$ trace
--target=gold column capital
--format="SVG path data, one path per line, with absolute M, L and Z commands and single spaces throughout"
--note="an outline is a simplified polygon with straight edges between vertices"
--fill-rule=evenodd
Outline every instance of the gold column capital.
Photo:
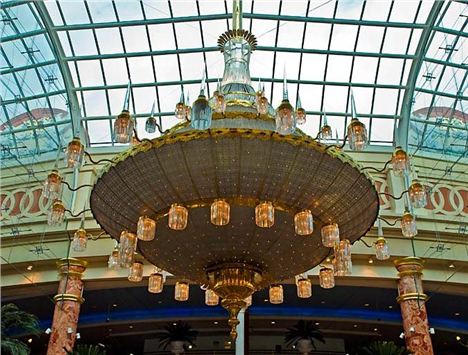
M 63 258 L 56 262 L 57 268 L 59 268 L 59 269 L 65 266 L 76 266 L 86 268 L 88 264 L 88 262 L 84 260 L 75 258 Z
M 77 302 L 81 304 L 84 302 L 84 298 L 83 297 L 72 294 L 61 293 L 54 296 L 53 299 L 55 303 L 62 301 L 70 301 Z
M 394 262 L 395 267 L 399 268 L 398 267 L 406 265 L 413 265 L 423 268 L 424 264 L 424 260 L 418 257 L 406 257 L 404 258 L 396 259 Z
M 414 292 L 416 293 L 407 293 L 396 298 L 397 302 L 400 303 L 404 301 L 411 300 L 416 300 L 424 302 L 427 301 L 428 297 L 426 294 L 422 293 Z

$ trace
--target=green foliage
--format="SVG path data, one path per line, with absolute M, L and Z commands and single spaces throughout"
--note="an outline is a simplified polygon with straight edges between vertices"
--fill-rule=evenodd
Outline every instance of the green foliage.
M 361 355 L 411 355 L 411 353 L 407 351 L 405 347 L 398 346 L 394 342 L 380 341 L 374 341 L 374 342 L 362 348 L 360 352 Z
M 68 355 L 106 355 L 106 351 L 100 347 L 95 345 L 81 344 L 77 344 L 72 352 L 67 352 Z
M 312 321 L 308 321 L 300 320 L 293 327 L 289 328 L 285 336 L 285 342 L 286 346 L 291 346 L 296 344 L 299 340 L 303 339 L 307 339 L 311 340 L 311 343 L 314 349 L 316 348 L 315 345 L 314 340 L 317 340 L 325 344 L 325 341 L 322 332 L 315 325 Z
M 159 346 L 165 349 L 169 346 L 171 342 L 176 341 L 182 341 L 191 345 L 194 345 L 198 332 L 192 329 L 188 323 L 180 321 L 178 321 L 174 324 L 169 322 L 164 328 L 164 333 L 158 336 L 160 342 Z
M 29 354 L 30 350 L 26 344 L 12 336 L 12 331 L 24 334 L 29 334 L 38 335 L 40 331 L 37 317 L 29 313 L 22 311 L 13 303 L 9 303 L 1 306 L 1 350 L 3 354 L 21 355 L 25 355 Z

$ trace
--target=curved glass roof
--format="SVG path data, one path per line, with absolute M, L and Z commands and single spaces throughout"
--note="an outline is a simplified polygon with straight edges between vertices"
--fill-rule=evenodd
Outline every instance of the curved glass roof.
M 83 127 L 91 147 L 112 145 L 112 121 L 122 108 L 127 84 L 131 80 L 130 110 L 137 116 L 137 128 L 141 137 L 155 137 L 144 132 L 144 123 L 155 101 L 157 114 L 162 117 L 164 129 L 176 123 L 173 110 L 183 88 L 193 100 L 198 94 L 201 79 L 205 71 L 211 94 L 223 72 L 223 58 L 217 47 L 218 36 L 230 27 L 232 1 L 146 1 L 74 0 L 68 1 L 25 2 L 6 1 L 2 5 L 2 76 L 0 94 L 2 98 L 2 145 L 10 151 L 4 158 L 44 152 L 64 145 L 73 131 Z M 353 91 L 359 117 L 368 127 L 372 146 L 402 144 L 414 152 L 431 151 L 458 155 L 466 150 L 468 132 L 465 109 L 466 102 L 467 4 L 453 1 L 304 1 L 244 1 L 244 27 L 257 36 L 258 46 L 251 58 L 251 74 L 253 81 L 261 80 L 274 107 L 281 102 L 284 67 L 289 83 L 290 100 L 294 103 L 299 93 L 304 108 L 308 111 L 308 122 L 300 128 L 312 136 L 316 135 L 326 112 L 329 123 L 342 140 L 351 115 L 350 96 Z M 35 107 L 51 111 L 47 118 L 36 118 Z M 29 121 L 17 119 L 24 113 Z

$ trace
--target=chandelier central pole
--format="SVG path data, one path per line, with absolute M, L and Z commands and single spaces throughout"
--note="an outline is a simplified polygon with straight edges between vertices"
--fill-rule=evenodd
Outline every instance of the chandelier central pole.
M 234 0 L 233 5 L 233 18 L 232 23 L 233 29 L 234 31 L 238 30 L 242 30 L 242 13 L 243 15 L 242 8 L 242 0 Z

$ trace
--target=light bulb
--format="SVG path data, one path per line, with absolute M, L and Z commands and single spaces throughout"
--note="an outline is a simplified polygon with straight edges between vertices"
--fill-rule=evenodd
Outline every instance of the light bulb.
M 162 273 L 156 272 L 150 275 L 148 279 L 148 291 L 151 293 L 161 293 L 163 289 L 164 283 L 164 278 Z
M 415 218 L 409 211 L 405 211 L 405 212 L 402 217 L 401 222 L 401 228 L 403 236 L 411 238 L 417 235 L 417 227 Z
M 223 226 L 228 224 L 230 220 L 230 207 L 229 203 L 224 200 L 220 199 L 215 201 L 211 204 L 210 219 L 212 224 L 219 226 Z
M 155 117 L 151 116 L 147 118 L 145 125 L 145 129 L 147 133 L 154 133 L 156 132 L 156 128 L 157 124 Z
M 129 281 L 134 282 L 138 282 L 142 281 L 144 268 L 143 263 L 139 261 L 135 261 L 129 269 L 128 278 Z
M 137 238 L 143 241 L 149 241 L 153 240 L 155 236 L 156 222 L 152 219 L 148 217 L 144 216 L 141 216 L 138 221 L 137 228 Z
M 218 305 L 219 301 L 219 297 L 213 290 L 207 289 L 205 292 L 205 304 L 209 306 L 214 306 Z
M 271 304 L 279 304 L 283 303 L 283 289 L 282 285 L 271 285 L 269 289 L 269 300 Z
M 388 245 L 384 237 L 379 237 L 375 243 L 375 254 L 377 259 L 380 260 L 386 260 L 390 258 L 389 250 Z
M 413 181 L 408 190 L 409 197 L 411 204 L 414 208 L 424 208 L 427 204 L 427 196 L 425 187 L 420 183 L 416 180 L 413 180 Z
M 212 114 L 212 110 L 206 97 L 201 93 L 196 101 L 192 104 L 191 121 L 191 126 L 195 129 L 199 130 L 203 130 L 207 129 L 211 127 Z
M 353 118 L 348 126 L 347 130 L 349 145 L 352 150 L 357 151 L 362 151 L 366 147 L 367 143 L 367 130 L 364 124 L 357 119 L 358 118 Z
M 323 246 L 328 247 L 332 247 L 337 243 L 339 243 L 340 237 L 338 224 L 334 223 L 331 223 L 331 224 L 323 226 L 321 230 L 322 242 Z
M 274 222 L 274 208 L 272 203 L 270 202 L 262 202 L 257 205 L 255 209 L 255 217 L 256 225 L 263 228 L 269 228 L 273 226 Z
M 65 211 L 65 207 L 63 203 L 60 199 L 56 199 L 52 204 L 49 210 L 47 220 L 48 225 L 54 226 L 59 225 L 64 221 Z
M 174 230 L 183 230 L 186 228 L 188 221 L 188 210 L 184 206 L 177 204 L 172 204 L 170 210 L 169 209 L 168 222 L 168 227 Z
M 331 126 L 327 125 L 324 125 L 321 127 L 321 131 L 320 138 L 324 140 L 329 140 L 333 139 L 333 135 Z
M 311 280 L 307 278 L 302 277 L 297 280 L 296 286 L 297 288 L 297 296 L 300 298 L 310 298 L 312 295 L 312 285 Z
M 46 198 L 54 200 L 60 197 L 62 190 L 62 178 L 57 170 L 53 169 L 48 175 L 43 184 L 42 195 Z
M 176 282 L 175 289 L 175 297 L 174 295 L 175 300 L 180 301 L 187 301 L 189 297 L 189 286 L 187 282 Z
M 305 210 L 296 214 L 294 218 L 295 228 L 295 230 L 296 234 L 301 235 L 309 235 L 313 233 L 313 216 L 310 210 Z
M 319 278 L 320 286 L 325 289 L 329 289 L 334 287 L 335 285 L 334 274 L 334 270 L 328 267 L 324 267 L 320 269 L 319 274 Z
M 296 119 L 294 114 L 294 110 L 293 108 L 287 99 L 283 99 L 282 103 L 279 106 L 276 111 L 276 132 L 283 135 L 286 135 L 294 133 L 296 126 Z
M 394 174 L 397 175 L 401 176 L 401 175 L 406 173 L 410 170 L 409 158 L 407 154 L 401 147 L 397 147 L 393 153 L 391 162 Z
M 84 228 L 80 228 L 74 233 L 74 237 L 72 243 L 72 249 L 77 252 L 82 252 L 86 250 L 88 237 L 87 238 L 87 233 L 85 229 Z
M 134 122 L 128 110 L 123 110 L 118 116 L 114 123 L 114 132 L 113 136 L 114 138 L 114 142 L 119 143 L 125 143 L 123 144 L 129 143 L 132 141 L 134 125 Z
M 79 138 L 78 137 L 74 137 L 70 143 L 68 144 L 65 156 L 65 162 L 68 168 L 78 168 L 81 166 L 83 159 L 84 151 L 84 147 Z

